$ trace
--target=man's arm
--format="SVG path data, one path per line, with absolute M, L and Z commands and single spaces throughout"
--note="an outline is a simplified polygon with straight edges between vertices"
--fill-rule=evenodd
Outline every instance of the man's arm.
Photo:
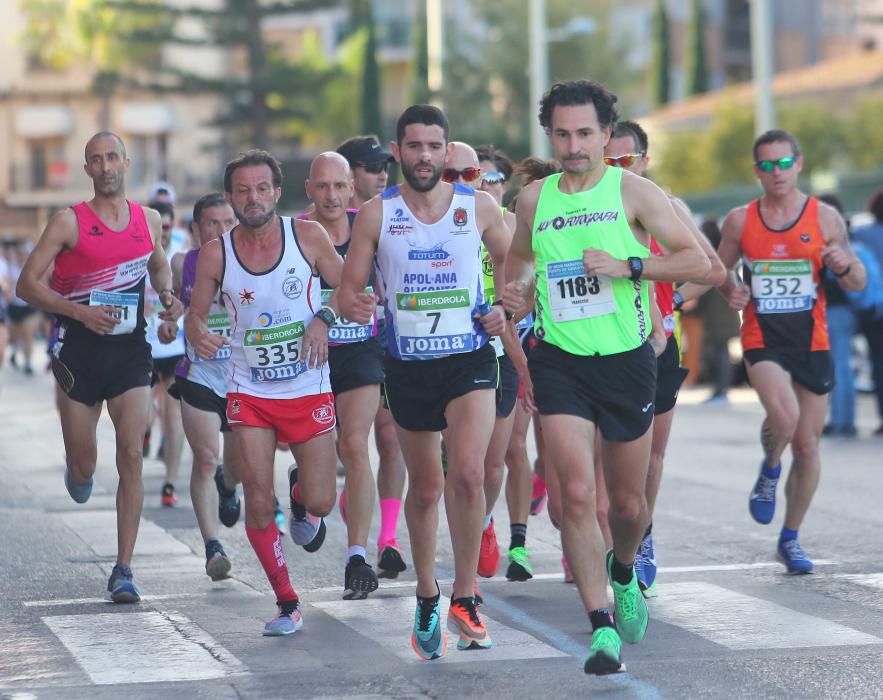
M 493 262 L 494 268 L 493 274 L 495 293 L 495 297 L 501 300 L 505 287 L 505 266 L 506 256 L 512 240 L 512 233 L 506 224 L 500 208 L 494 199 L 486 192 L 476 191 L 476 215 L 482 226 L 481 236 L 484 244 Z M 506 312 L 501 308 L 495 308 L 481 317 L 482 326 L 492 335 L 500 335 L 504 332 Z
M 210 307 L 217 295 L 223 270 L 223 240 L 216 239 L 201 247 L 198 258 L 195 281 L 191 293 L 191 300 L 188 313 L 185 318 L 184 325 L 185 336 L 198 355 L 204 359 L 214 356 L 220 347 L 230 342 L 227 338 L 210 332 L 207 324 Z
M 694 280 L 694 282 L 701 282 L 713 286 L 723 284 L 727 277 L 727 271 L 716 252 L 705 235 L 695 223 L 689 207 L 681 199 L 671 198 L 672 205 L 677 216 L 691 232 L 699 246 L 709 259 L 711 268 L 703 280 Z
M 532 246 L 532 231 L 539 194 L 543 180 L 529 184 L 519 194 L 516 209 L 516 227 L 506 259 L 505 278 L 507 282 L 502 298 L 506 310 L 514 314 L 516 318 L 523 318 L 531 309 L 532 304 L 527 296 L 534 278 L 535 255 Z
M 829 205 L 819 202 L 819 222 L 826 240 L 827 244 L 823 252 L 823 259 L 826 265 L 838 279 L 838 283 L 845 291 L 860 291 L 865 287 L 867 275 L 863 264 L 849 243 L 845 222 L 837 210 Z
M 171 261 L 172 285 L 175 296 L 180 299 L 183 285 L 183 269 L 186 253 L 180 252 L 174 255 Z
M 360 324 L 369 323 L 376 306 L 376 300 L 373 294 L 365 293 L 364 289 L 369 278 L 380 236 L 382 223 L 382 200 L 376 196 L 363 205 L 359 211 L 352 226 L 351 241 L 341 275 L 340 284 L 337 291 L 337 299 L 341 313 L 347 318 Z
M 736 310 L 742 310 L 747 304 L 750 298 L 750 289 L 742 281 L 735 269 L 742 257 L 741 242 L 742 231 L 744 227 L 747 213 L 747 207 L 743 206 L 738 208 L 731 210 L 725 218 L 721 230 L 721 242 L 718 249 L 718 254 L 727 271 L 727 277 L 722 285 L 718 286 L 718 291 L 728 302 L 731 307 Z M 695 290 L 686 289 L 684 299 L 697 298 L 702 294 Z

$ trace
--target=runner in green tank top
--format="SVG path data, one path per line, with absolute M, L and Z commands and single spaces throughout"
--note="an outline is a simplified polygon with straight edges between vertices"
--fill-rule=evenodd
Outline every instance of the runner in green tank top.
M 534 305 L 526 297 L 531 281 L 536 280 L 536 336 L 541 340 L 528 358 L 549 461 L 555 467 L 562 488 L 562 545 L 593 628 L 592 643 L 584 668 L 587 673 L 602 674 L 622 671 L 621 641 L 635 643 L 643 639 L 649 618 L 634 572 L 635 555 L 649 520 L 644 495 L 656 385 L 656 359 L 647 339 L 652 329 L 645 281 L 700 279 L 709 269 L 708 259 L 673 210 L 667 196 L 652 181 L 604 165 L 604 150 L 617 118 L 616 97 L 598 83 L 584 80 L 556 83 L 541 101 L 540 122 L 547 130 L 555 157 L 561 162 L 563 173 L 528 185 L 518 196 L 516 230 L 507 260 L 504 307 L 518 318 Z M 596 425 L 602 437 L 613 546 L 605 571 L 603 540 L 596 517 L 592 456 Z M 649 257 L 649 227 L 669 254 L 664 257 Z M 606 587 L 608 575 L 614 592 L 615 624 L 607 607 Z

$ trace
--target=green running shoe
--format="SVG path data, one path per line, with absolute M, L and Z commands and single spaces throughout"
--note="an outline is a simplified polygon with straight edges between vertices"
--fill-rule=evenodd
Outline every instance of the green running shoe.
M 592 633 L 592 642 L 589 654 L 584 665 L 585 674 L 602 675 L 623 672 L 627 669 L 621 660 L 621 651 L 622 641 L 616 630 L 611 627 L 600 627 Z
M 524 547 L 514 547 L 508 551 L 507 555 L 510 562 L 506 574 L 507 581 L 527 581 L 533 577 L 528 550 Z
M 649 618 L 645 600 L 638 584 L 637 577 L 633 568 L 631 581 L 624 586 L 614 581 L 611 573 L 614 554 L 611 550 L 608 554 L 607 561 L 608 577 L 614 593 L 615 620 L 616 628 L 623 641 L 634 644 L 642 640 L 645 635 L 648 624 Z

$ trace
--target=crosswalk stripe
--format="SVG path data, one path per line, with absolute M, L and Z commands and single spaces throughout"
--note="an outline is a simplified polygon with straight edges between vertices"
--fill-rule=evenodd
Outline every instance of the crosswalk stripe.
M 374 641 L 406 662 L 423 663 L 411 648 L 410 642 L 415 606 L 414 597 L 376 597 L 357 602 L 347 601 L 329 601 L 312 603 L 309 607 L 316 607 L 353 629 L 358 633 Z M 568 654 L 524 632 L 514 629 L 481 613 L 495 646 L 489 649 L 464 651 L 456 650 L 458 635 L 447 632 L 447 654 L 433 663 L 458 663 L 563 657 Z M 442 625 L 446 621 L 449 601 L 444 595 L 441 599 Z
M 116 514 L 115 510 L 88 510 L 63 513 L 61 517 L 65 524 L 69 527 L 100 557 L 114 558 L 117 554 L 118 545 L 117 540 Z M 137 543 L 137 552 L 138 556 L 149 555 L 192 555 L 193 553 L 186 545 L 153 522 L 142 518 L 140 522 Z
M 793 610 L 760 598 L 743 594 L 704 582 L 666 583 L 663 594 L 650 603 L 650 620 L 657 620 L 684 628 L 713 642 L 734 650 L 785 648 L 821 647 L 881 644 L 883 639 L 825 619 Z
M 200 680 L 220 678 L 244 673 L 245 669 L 241 662 L 220 645 L 207 633 L 183 615 L 153 612 L 139 613 L 111 613 L 41 617 L 43 621 L 60 640 L 96 685 Z

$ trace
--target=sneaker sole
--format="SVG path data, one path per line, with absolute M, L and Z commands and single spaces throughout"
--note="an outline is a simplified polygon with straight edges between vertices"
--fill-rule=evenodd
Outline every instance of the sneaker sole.
M 288 636 L 293 634 L 300 628 L 296 626 L 293 629 L 281 631 L 271 630 L 266 630 L 266 629 L 262 632 L 262 636 L 269 637 L 275 637 Z
M 787 574 L 792 576 L 813 574 L 814 570 L 814 566 L 808 570 L 794 570 L 788 566 L 787 561 L 780 554 L 776 554 L 776 560 L 785 566 L 787 570 Z
M 359 600 L 366 599 L 369 593 L 376 591 L 379 587 L 379 583 L 376 576 L 363 575 L 365 576 L 356 576 L 352 577 L 349 583 L 349 587 L 345 589 L 343 596 L 343 600 Z
M 379 578 L 383 578 L 394 579 L 398 577 L 399 573 L 403 572 L 408 568 L 398 551 L 391 547 L 387 547 L 382 550 L 377 566 Z
M 141 601 L 140 595 L 136 591 L 126 590 L 120 590 L 112 593 L 108 592 L 107 597 L 110 601 L 116 604 L 128 604 L 137 603 Z
M 626 665 L 619 660 L 603 653 L 598 653 L 586 659 L 584 666 L 584 673 L 592 675 L 609 675 L 626 671 Z
M 449 615 L 447 622 L 447 629 L 451 632 L 459 635 L 459 639 L 457 645 L 459 649 L 463 650 L 471 648 L 479 648 L 483 649 L 492 647 L 492 641 L 486 631 L 483 639 L 476 638 L 471 630 L 465 628 L 459 623 L 455 617 Z
M 519 582 L 525 582 L 533 578 L 532 573 L 528 571 L 522 566 L 513 562 L 511 562 L 507 570 L 506 577 L 508 581 Z
M 312 540 L 308 543 L 303 545 L 303 549 L 309 553 L 314 553 L 319 550 L 324 542 L 326 535 L 326 527 L 324 518 L 320 519 L 320 524 L 316 534 Z
M 412 632 L 411 642 L 413 650 L 421 659 L 429 661 L 437 659 L 444 655 L 446 651 L 447 643 L 446 635 L 441 634 L 442 643 L 440 652 L 438 651 L 434 651 L 428 654 L 421 649 L 417 641 L 415 634 Z
M 206 574 L 210 577 L 212 581 L 216 581 L 226 579 L 232 567 L 230 560 L 225 556 L 213 556 L 206 564 Z

